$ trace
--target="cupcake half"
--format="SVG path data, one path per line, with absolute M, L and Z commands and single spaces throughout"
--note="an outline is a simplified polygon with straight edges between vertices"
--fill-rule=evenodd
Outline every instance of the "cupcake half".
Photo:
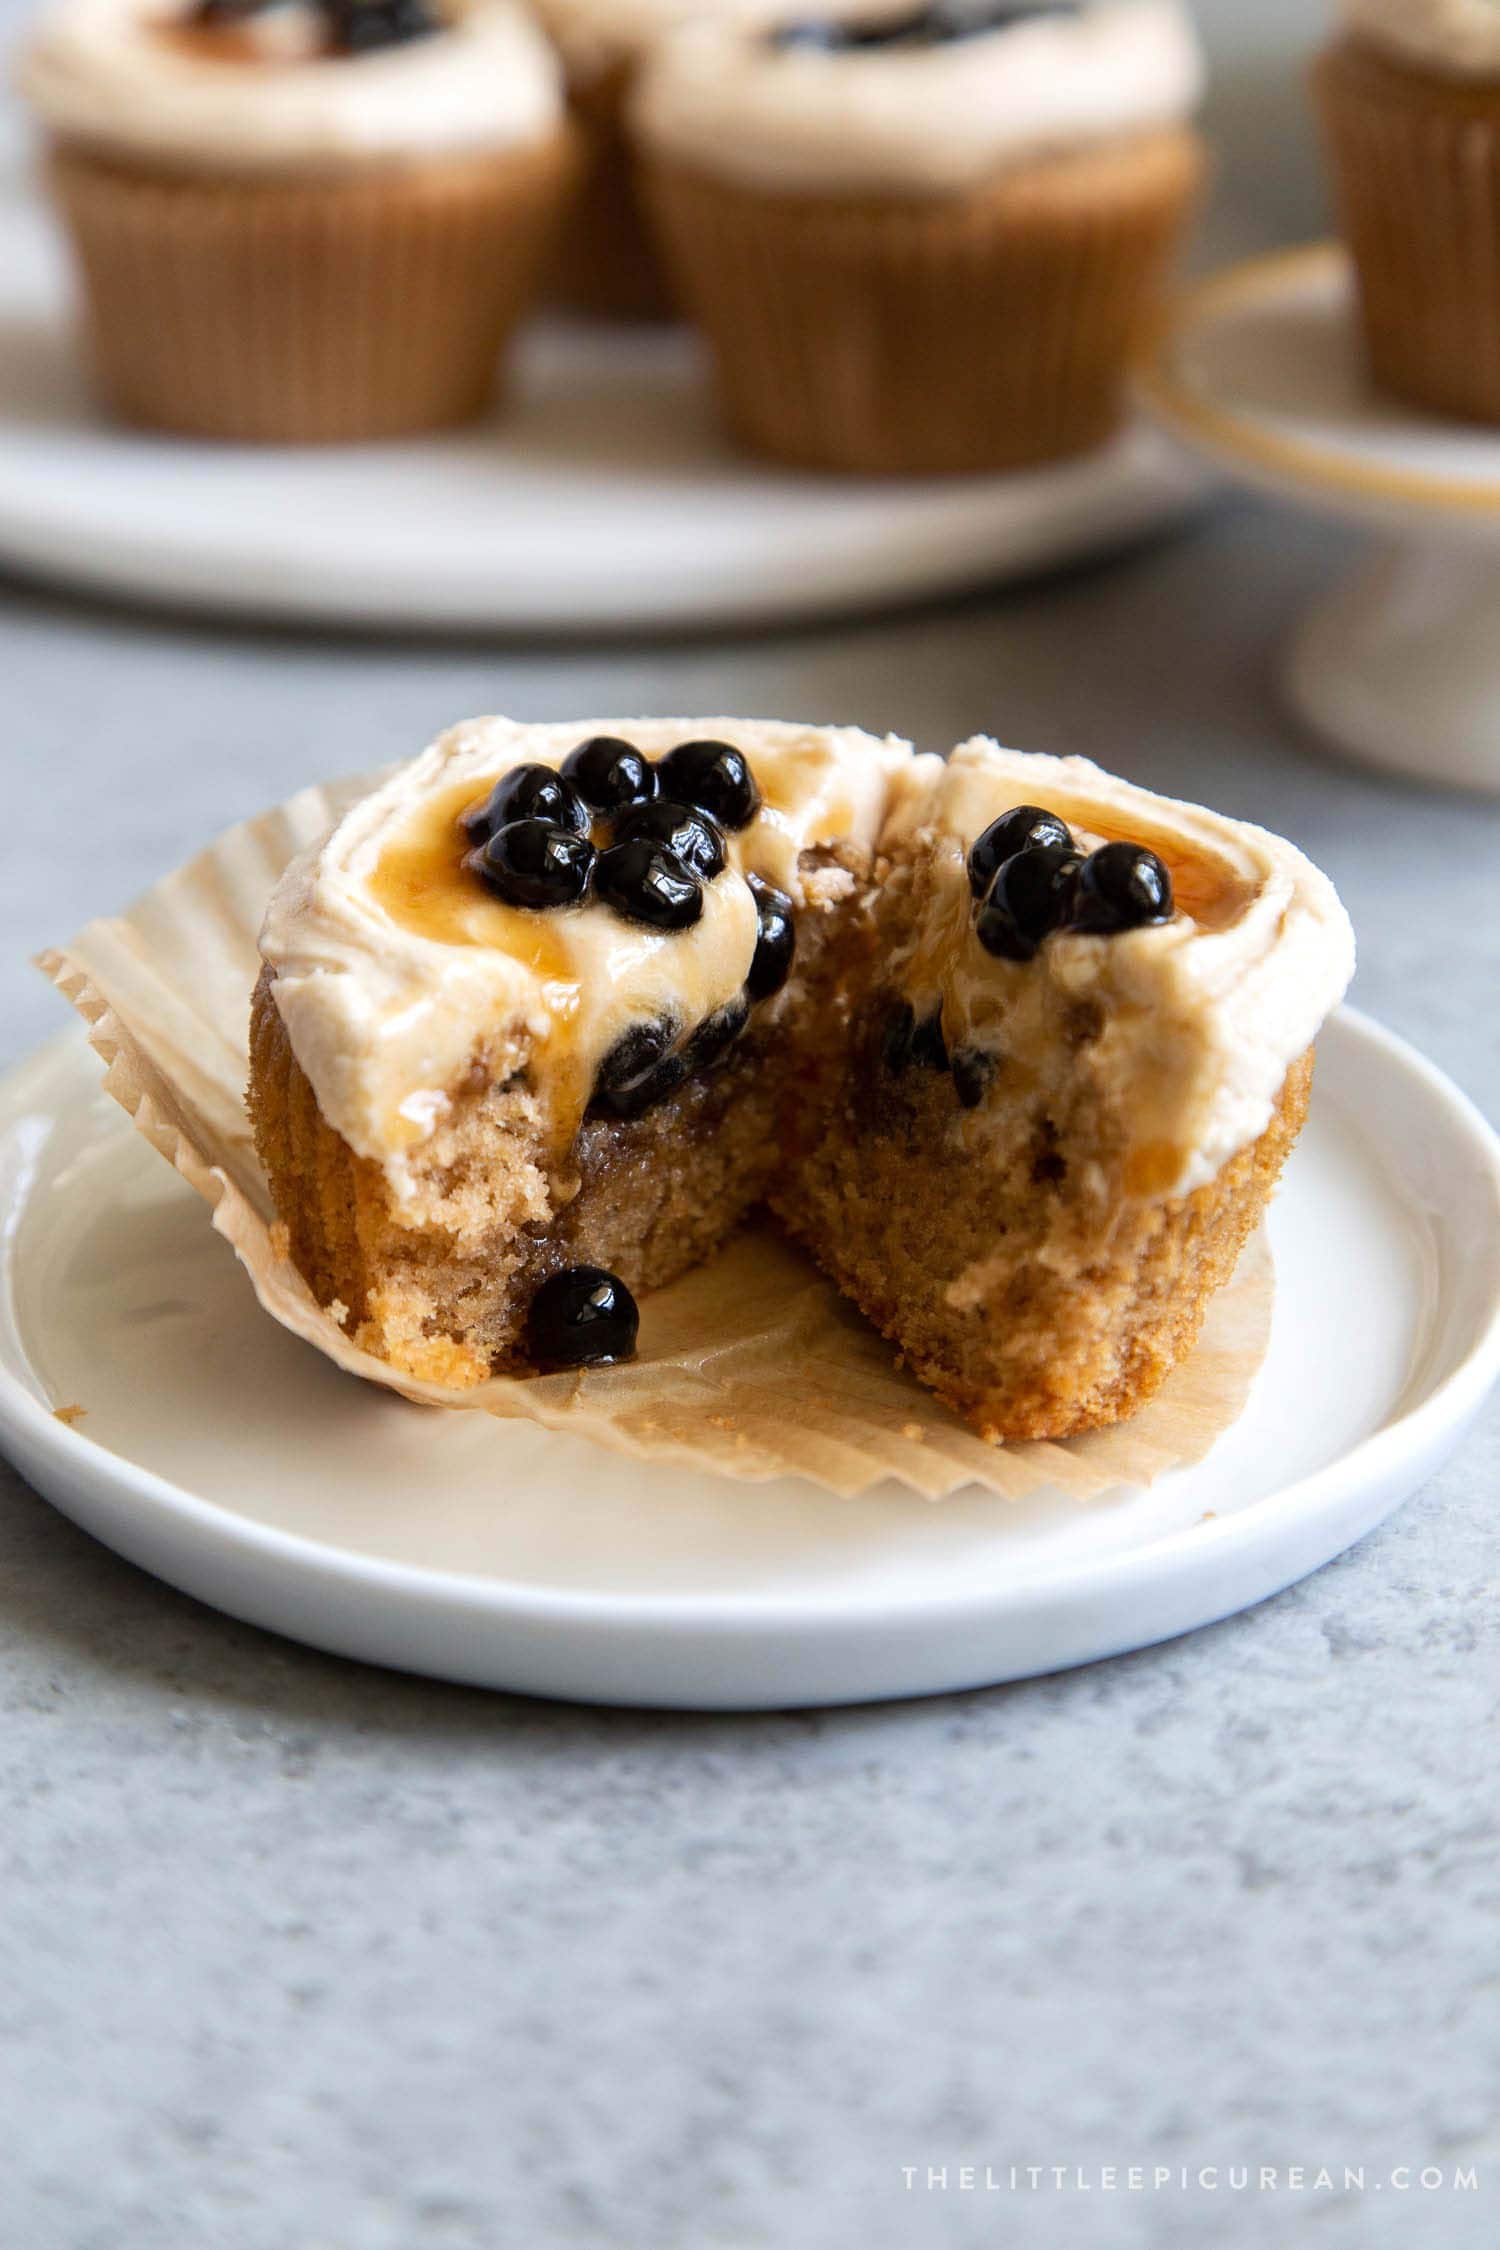
M 1306 1114 L 1316 1032 L 1353 973 L 1353 935 L 1329 881 L 1290 844 L 1260 829 L 1132 787 L 1087 761 L 1017 753 L 979 737 L 956 750 L 933 784 L 896 807 L 882 839 L 882 873 L 868 906 L 870 944 L 847 996 L 848 1017 L 833 1082 L 772 1204 L 823 1268 L 898 1347 L 911 1369 L 984 1435 L 1051 1439 L 1119 1421 L 1145 1402 L 1196 1341 L 1208 1305 L 1257 1224 Z
M 1201 62 L 1189 22 L 1176 0 L 980 0 L 973 8 L 857 0 L 852 7 L 759 25 L 690 27 L 662 44 L 645 65 L 631 110 L 647 197 L 683 304 L 709 337 L 727 419 L 748 446 L 799 465 L 869 473 L 980 471 L 1023 466 L 1080 452 L 1105 440 L 1119 421 L 1128 356 L 1157 299 L 1204 168 L 1201 144 L 1187 121 L 1200 93 Z
M 755 1204 L 767 1201 L 926 1383 L 986 1436 L 1059 1437 L 1129 1415 L 1183 1355 L 1260 1214 L 1305 1114 L 1314 1035 L 1352 969 L 1351 933 L 1330 886 L 1292 847 L 1255 829 L 1127 787 L 1082 761 L 1026 757 L 977 740 L 944 765 L 889 737 L 725 719 L 524 727 L 491 718 L 458 727 L 367 799 L 285 876 L 267 914 L 252 1019 L 251 1117 L 291 1260 L 356 1343 L 405 1372 L 461 1390 L 489 1375 L 629 1357 L 644 1294 L 707 1257 Z
M 47 177 L 77 255 L 95 374 L 109 403 L 128 420 L 189 435 L 242 441 L 323 442 L 392 436 L 470 419 L 488 404 L 502 347 L 534 291 L 577 168 L 555 64 L 541 34 L 504 0 L 186 0 L 59 0 L 19 57 L 17 83 L 47 130 Z
M 1372 375 L 1384 389 L 1423 408 L 1466 419 L 1500 424 L 1500 11 L 1491 0 L 1341 0 L 1342 32 L 1315 66 L 1314 83 L 1343 232 L 1356 268 L 1362 326 Z

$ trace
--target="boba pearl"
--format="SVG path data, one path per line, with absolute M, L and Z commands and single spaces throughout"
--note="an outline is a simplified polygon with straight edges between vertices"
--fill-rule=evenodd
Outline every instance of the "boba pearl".
M 748 826 L 760 808 L 761 796 L 747 760 L 734 745 L 714 740 L 695 740 L 678 745 L 660 761 L 659 780 L 663 796 L 683 800 L 707 813 L 722 829 L 733 832 Z
M 593 1265 L 580 1265 L 552 1275 L 535 1293 L 528 1312 L 525 1343 L 528 1356 L 542 1369 L 613 1364 L 634 1357 L 639 1323 L 638 1308 L 630 1290 L 616 1275 Z
M 1156 854 L 1144 846 L 1118 841 L 1107 843 L 1084 859 L 1077 873 L 1068 921 L 1071 928 L 1095 934 L 1112 934 L 1172 919 L 1174 908 L 1170 871 Z
M 649 803 L 657 796 L 657 769 L 637 747 L 619 737 L 595 736 L 579 744 L 562 763 L 560 774 L 594 812 L 604 816 L 617 816 L 631 807 Z
M 638 835 L 601 853 L 594 866 L 595 895 L 624 919 L 664 932 L 681 931 L 697 923 L 703 911 L 703 888 L 695 872 L 664 845 Z
M 1042 845 L 1060 845 L 1072 850 L 1075 844 L 1069 830 L 1059 817 L 1041 807 L 1022 805 L 1001 816 L 984 830 L 969 852 L 967 864 L 970 889 L 975 898 L 983 900 L 1001 864 L 1019 852 Z

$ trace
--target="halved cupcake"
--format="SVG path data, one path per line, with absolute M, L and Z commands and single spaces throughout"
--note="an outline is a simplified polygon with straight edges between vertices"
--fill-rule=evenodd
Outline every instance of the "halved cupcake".
M 532 297 L 577 170 L 553 55 L 529 19 L 504 0 L 58 0 L 19 56 L 16 81 L 48 132 L 47 178 L 77 254 L 95 374 L 109 402 L 125 419 L 183 434 L 239 441 L 322 442 L 390 437 L 472 418 L 489 402 L 503 345 Z
M 907 799 L 883 836 L 881 880 L 869 903 L 870 942 L 830 1100 L 796 1123 L 796 1164 L 772 1192 L 773 1205 L 834 1280 L 899 1347 L 911 1368 L 983 1433 L 1052 1438 L 1121 1419 L 1145 1401 L 1195 1341 L 1207 1306 L 1257 1223 L 1306 1113 L 1315 1033 L 1353 973 L 1353 936 L 1330 883 L 1291 845 L 1259 829 L 1131 787 L 1086 761 L 1016 753 L 981 737 L 958 748 L 932 789 Z
M 282 881 L 267 917 L 253 1013 L 251 1115 L 292 1260 L 357 1343 L 406 1372 L 462 1388 L 490 1374 L 629 1356 L 637 1295 L 703 1260 L 757 1203 L 767 1200 L 922 1378 L 985 1435 L 1058 1437 L 1128 1415 L 1183 1355 L 1260 1214 L 1305 1113 L 1313 1036 L 1352 970 L 1352 937 L 1330 885 L 1290 846 L 1255 829 L 1133 789 L 1090 766 L 965 744 L 947 767 L 888 737 L 723 719 L 531 727 L 485 719 L 454 730 L 365 801 Z
M 1052 460 L 1099 445 L 1118 424 L 1131 347 L 1154 310 L 1204 168 L 1202 146 L 1189 124 L 1202 73 L 1191 24 L 1176 0 L 981 0 L 972 9 L 908 0 L 847 0 L 772 24 L 695 25 L 662 42 L 645 64 L 631 109 L 647 197 L 683 305 L 708 336 L 727 420 L 746 445 L 798 465 L 868 473 L 990 471 Z

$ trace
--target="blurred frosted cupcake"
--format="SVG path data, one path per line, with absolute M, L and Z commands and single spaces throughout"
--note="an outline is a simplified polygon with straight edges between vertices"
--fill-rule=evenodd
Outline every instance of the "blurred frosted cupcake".
M 112 406 L 129 420 L 196 436 L 245 441 L 312 442 L 377 438 L 458 422 L 485 408 L 503 343 L 534 292 L 577 166 L 555 62 L 540 32 L 504 0 L 289 0 L 60 0 L 21 54 L 17 82 L 48 131 L 48 180 L 75 246 L 97 379 Z
M 1363 327 L 1373 376 L 1388 390 L 1426 408 L 1474 420 L 1500 423 L 1500 6 L 1493 0 L 1341 0 L 1342 33 L 1317 61 L 1315 86 L 1344 233 L 1356 266 Z
M 618 319 L 660 319 L 673 311 L 667 278 L 642 214 L 625 120 L 629 99 L 644 59 L 664 35 L 693 22 L 767 20 L 775 11 L 776 0 L 532 0 L 562 59 L 570 107 L 583 139 L 586 170 L 582 191 L 562 232 L 552 283 L 557 297 L 578 311 Z
M 1201 61 L 1189 21 L 1176 0 L 1019 0 L 912 6 L 911 0 L 858 0 L 857 11 L 780 22 L 776 27 L 693 27 L 663 42 L 646 66 L 632 109 L 646 192 L 683 303 L 709 336 L 728 420 L 748 445 L 798 464 L 869 473 L 994 470 L 1056 459 L 1100 444 L 1118 423 L 1129 351 L 1154 306 L 1204 167 L 1201 144 L 1187 121 L 1201 91 Z

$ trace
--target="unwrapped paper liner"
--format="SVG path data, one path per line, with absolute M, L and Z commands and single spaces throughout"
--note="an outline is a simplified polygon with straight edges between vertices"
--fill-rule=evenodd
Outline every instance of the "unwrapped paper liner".
M 753 1224 L 707 1266 L 645 1300 L 640 1356 L 630 1365 L 521 1379 L 501 1376 L 459 1393 L 413 1379 L 356 1347 L 282 1254 L 245 1107 L 250 996 L 258 971 L 257 935 L 270 891 L 291 857 L 325 833 L 374 782 L 366 776 L 310 790 L 232 830 L 116 918 L 97 920 L 39 964 L 88 1021 L 91 1042 L 107 1064 L 106 1086 L 140 1131 L 212 1208 L 213 1225 L 237 1253 L 266 1312 L 343 1368 L 423 1403 L 536 1421 L 629 1456 L 677 1460 L 750 1482 L 791 1474 L 846 1496 L 891 1480 L 933 1500 L 974 1483 L 1011 1499 L 1048 1487 L 1084 1500 L 1200 1459 L 1241 1411 L 1268 1342 L 1272 1291 L 1270 1257 L 1260 1234 L 1211 1308 L 1197 1348 L 1130 1422 L 1061 1442 L 984 1443 L 898 1365 L 891 1348 L 770 1225 Z

